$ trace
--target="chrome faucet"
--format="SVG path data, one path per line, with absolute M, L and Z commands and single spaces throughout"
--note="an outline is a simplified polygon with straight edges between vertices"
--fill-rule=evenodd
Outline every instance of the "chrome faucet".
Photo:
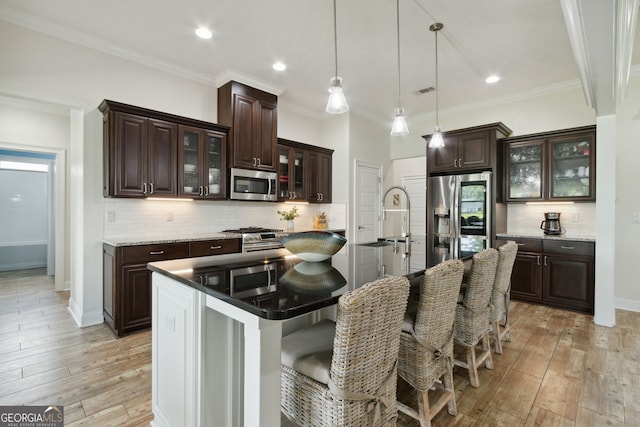
M 382 199 L 382 217 L 383 221 L 386 220 L 386 212 L 406 212 L 405 221 L 405 225 L 401 220 L 401 231 L 402 235 L 405 239 L 405 251 L 402 255 L 403 263 L 405 264 L 406 274 L 409 274 L 410 267 L 411 245 L 410 220 L 410 200 L 409 195 L 405 187 L 399 186 L 392 186 L 386 190 Z M 406 200 L 406 208 L 388 209 L 385 208 L 385 203 L 387 196 L 392 190 L 399 190 L 404 193 Z M 397 241 L 396 239 L 394 247 L 394 252 L 397 253 Z

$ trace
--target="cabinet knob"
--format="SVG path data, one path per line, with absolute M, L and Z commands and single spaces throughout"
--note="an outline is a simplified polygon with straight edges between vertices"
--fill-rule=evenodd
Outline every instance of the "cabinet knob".
M 150 190 L 149 194 L 152 195 L 154 192 L 154 188 L 153 183 L 151 183 L 149 184 Z
M 457 162 L 459 160 L 455 159 L 454 160 L 454 167 L 458 167 Z
M 216 246 L 211 246 L 210 249 L 213 250 L 221 249 L 223 247 L 220 245 Z
M 147 195 L 147 183 L 145 183 L 147 182 L 143 183 L 143 195 Z
M 164 254 L 164 250 L 159 250 L 161 251 L 150 251 L 149 254 L 152 255 L 160 255 Z

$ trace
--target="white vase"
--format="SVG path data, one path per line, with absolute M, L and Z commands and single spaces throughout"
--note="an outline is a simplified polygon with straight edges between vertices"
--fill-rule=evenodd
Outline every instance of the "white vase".
M 287 231 L 294 231 L 294 221 L 292 220 L 288 220 L 287 223 Z

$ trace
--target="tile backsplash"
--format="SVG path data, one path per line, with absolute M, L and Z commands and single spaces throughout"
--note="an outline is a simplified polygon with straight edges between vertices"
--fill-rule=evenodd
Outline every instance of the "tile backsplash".
M 560 221 L 561 225 L 567 235 L 584 236 L 595 236 L 596 230 L 596 214 L 595 203 L 585 203 L 563 204 L 554 203 L 538 204 L 517 204 L 513 203 L 508 205 L 507 210 L 507 231 L 510 233 L 537 234 L 541 234 L 540 224 L 544 219 L 544 212 L 561 212 Z
M 113 198 L 104 198 L 104 238 L 123 237 L 160 237 L 167 238 L 216 233 L 226 229 L 233 229 L 241 227 L 256 226 L 287 230 L 286 221 L 281 221 L 277 211 L 282 209 L 289 210 L 294 204 L 269 203 L 265 202 L 219 201 L 213 202 L 156 200 L 140 200 Z M 326 211 L 328 218 L 328 227 L 332 229 L 346 229 L 346 205 L 338 203 L 330 204 L 296 204 L 301 216 L 295 220 L 295 230 L 313 229 L 313 220 L 316 213 Z

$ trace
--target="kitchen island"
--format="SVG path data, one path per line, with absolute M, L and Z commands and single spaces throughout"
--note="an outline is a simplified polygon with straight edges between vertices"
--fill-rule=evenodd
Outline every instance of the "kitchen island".
M 283 249 L 246 254 L 236 254 L 149 263 L 149 269 L 153 272 L 152 369 L 152 404 L 154 416 L 153 426 L 280 426 L 280 343 L 284 321 L 329 308 L 331 313 L 317 314 L 317 320 L 331 315 L 340 295 L 360 285 L 347 279 L 351 276 L 347 254 L 338 254 L 324 263 L 306 263 Z

